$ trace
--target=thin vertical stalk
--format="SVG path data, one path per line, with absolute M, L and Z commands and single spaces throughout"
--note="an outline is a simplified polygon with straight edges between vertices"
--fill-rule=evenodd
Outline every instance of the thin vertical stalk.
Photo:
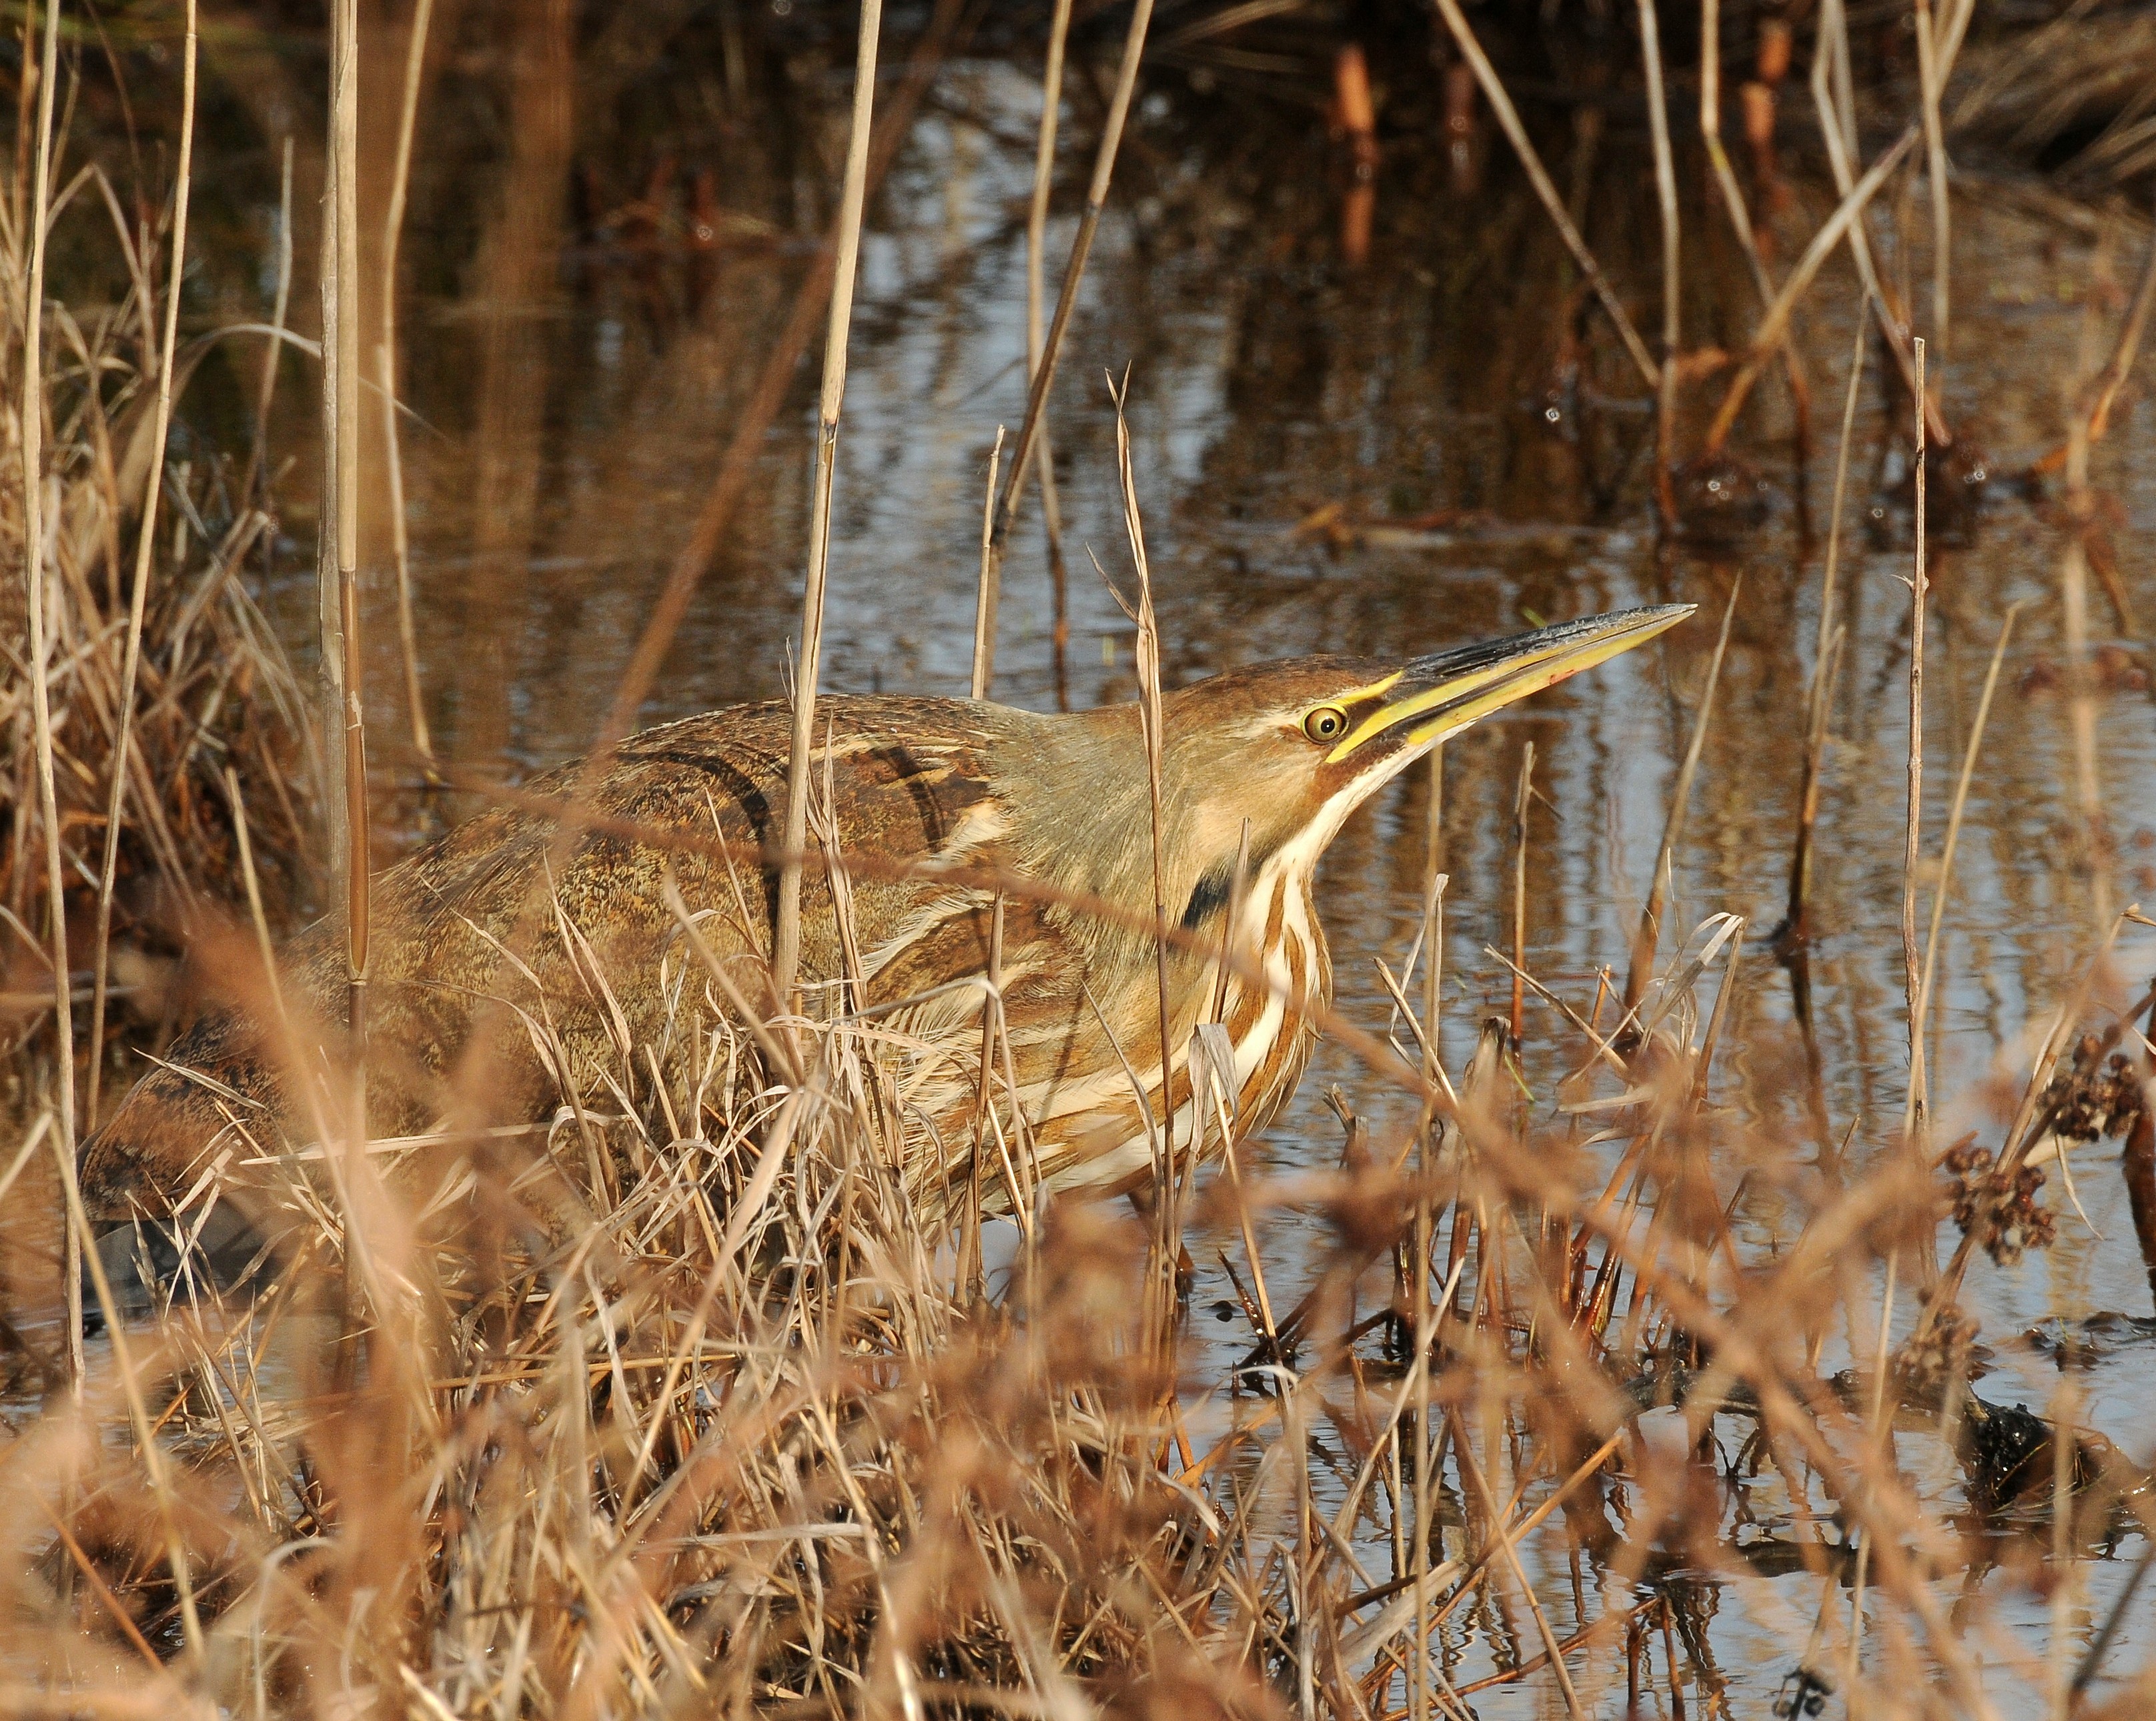
M 2020 605 L 2016 604 L 2007 609 L 1990 662 L 1968 742 L 1949 815 L 1931 909 L 1918 996 L 1917 1025 L 1920 1035 L 1928 1033 L 1931 1004 L 1935 993 L 1938 950 L 1964 810 L 2005 657 Z M 1913 1118 L 1905 1115 L 1905 1129 L 1912 1127 Z
M 343 300 L 357 292 L 356 270 L 347 272 L 338 215 L 341 178 L 347 164 L 339 145 L 337 107 L 345 67 L 333 41 L 319 268 L 321 317 L 321 433 L 323 460 L 317 529 L 316 597 L 319 648 L 317 694 L 324 765 L 323 799 L 326 866 L 333 902 L 348 900 L 349 818 L 343 750 L 337 742 L 345 724 L 343 609 L 339 554 L 343 496 L 338 451 L 346 417 L 341 398 L 356 389 L 357 377 L 342 367 L 343 344 L 340 338 Z M 331 0 L 332 33 L 341 32 L 343 0 Z
M 1926 616 L 1927 446 L 1925 418 L 1926 342 L 1917 336 L 1913 342 L 1916 392 L 1912 476 L 1914 485 L 1914 552 L 1912 583 L 1907 809 L 1902 917 L 1902 929 L 1908 1018 L 1910 1071 L 1906 1130 L 1912 1143 L 1921 1147 L 1927 1123 L 1928 1092 L 1921 1016 L 1922 972 L 1917 936 L 1916 894 L 1922 811 L 1922 678 Z
M 1820 795 L 1827 709 L 1831 689 L 1840 549 L 1853 424 L 1864 367 L 1865 316 L 1861 305 L 1856 323 L 1837 460 L 1808 713 L 1807 742 L 1799 801 L 1799 822 L 1793 857 L 1784 936 L 1794 948 L 1805 939 L 1814 835 Z
M 999 891 L 993 901 L 982 1008 L 982 1035 L 968 1184 L 968 1198 L 964 1232 L 958 1256 L 956 1289 L 957 1299 L 969 1307 L 982 1305 L 986 1297 L 982 1230 L 983 1215 L 983 1161 L 994 1129 L 993 1085 L 997 1041 L 1002 1025 L 1003 959 L 1005 923 L 1005 899 Z M 1014 1218 L 1026 1222 L 1016 1187 L 1011 1189 Z
M 1625 1011 L 1631 1012 L 1640 1001 L 1658 950 L 1660 930 L 1676 849 L 1683 830 L 1690 792 L 1702 753 L 1742 583 L 1741 576 L 1732 585 L 1685 759 L 1681 768 L 1654 866 L 1648 896 L 1634 942 L 1624 999 Z
M 128 618 L 101 864 L 93 960 L 93 993 L 85 1118 L 94 1128 L 99 1111 L 109 989 L 110 937 L 120 837 L 153 544 L 156 541 L 166 444 L 169 431 L 179 302 L 184 272 L 194 128 L 198 45 L 196 0 L 187 0 L 182 67 L 183 94 L 167 291 L 162 334 L 151 456 L 138 535 Z
M 1843 0 L 1821 0 L 1810 86 L 1836 189 L 1846 206 L 1861 184 L 1854 167 L 1858 149 L 1845 10 Z M 1877 270 L 1865 219 L 1858 213 L 1846 227 L 1851 256 L 1864 285 L 1867 302 L 1906 383 L 1913 384 L 1909 331 L 1892 314 Z M 1928 415 L 1930 439 L 1943 447 L 1952 441 L 1943 418 L 1928 400 L 1921 402 Z M 1903 146 L 1899 143 L 1871 171 L 1876 175 L 1890 162 L 1898 164 Z
M 27 278 L 22 300 L 24 352 L 19 435 L 23 503 L 23 563 L 30 645 L 30 682 L 41 822 L 44 825 L 57 1056 L 59 1150 L 70 1171 L 75 1153 L 76 1122 L 71 973 L 65 916 L 65 882 L 56 785 L 45 608 L 46 593 L 42 453 L 43 410 L 42 316 L 52 171 L 51 155 L 59 33 L 59 0 L 48 0 L 38 89 L 34 172 Z M 84 1385 L 80 1240 L 75 1227 L 67 1228 L 64 1266 L 70 1375 L 78 1397 Z
M 1535 750 L 1532 739 L 1523 744 L 1517 794 L 1513 835 L 1515 845 L 1512 916 L 1513 981 L 1509 1023 L 1512 1045 L 1516 1050 L 1523 1043 L 1526 952 L 1527 857 L 1528 840 L 1528 825 Z
M 2107 840 L 2097 758 L 2096 704 L 2089 672 L 2087 532 L 2094 511 L 2088 486 L 2091 429 L 2075 403 L 2068 402 L 2066 472 L 2069 528 L 2061 567 L 2061 592 L 2070 720 L 2074 751 L 2076 788 L 2087 863 L 2094 922 L 2100 929 L 2112 918 L 2107 844 Z M 2082 335 L 2082 364 L 2092 366 L 2097 316 L 2092 299 L 2084 315 Z
M 1027 228 L 1027 372 L 1029 389 L 1040 372 L 1044 353 L 1045 231 L 1052 182 L 1071 0 L 1055 0 L 1043 78 L 1042 106 Z M 1061 539 L 1060 500 L 1054 475 L 1050 432 L 1045 402 L 1038 435 L 1037 460 L 1051 582 L 1053 672 L 1058 711 L 1069 710 L 1068 646 L 1069 643 L 1068 581 Z
M 1677 523 L 1671 476 L 1677 378 L 1676 358 L 1681 347 L 1681 231 L 1677 192 L 1665 94 L 1657 17 L 1654 0 L 1639 0 L 1648 105 L 1662 240 L 1662 342 L 1658 369 L 1656 472 L 1657 506 L 1666 532 Z
M 981 537 L 981 560 L 978 592 L 970 696 L 974 701 L 987 700 L 993 679 L 998 589 L 992 574 L 990 549 L 998 470 L 1005 435 L 1004 428 L 999 424 L 991 454 Z
M 413 137 L 434 0 L 417 0 L 408 41 L 402 102 L 388 203 L 384 217 L 379 296 L 381 333 L 376 357 L 384 439 L 393 553 L 396 578 L 398 630 L 408 716 L 415 748 L 425 761 L 433 759 L 433 748 L 419 681 L 409 563 L 409 545 L 398 420 L 397 386 L 398 366 L 397 321 L 398 254 L 407 204 Z
M 1430 1286 L 1435 1230 L 1432 1146 L 1436 1134 L 1436 1118 L 1427 1116 L 1417 1143 L 1419 1180 L 1414 1230 L 1414 1268 L 1410 1302 L 1415 1334 L 1413 1389 L 1416 1402 L 1414 1523 L 1416 1540 L 1409 1564 L 1414 1583 L 1415 1611 L 1413 1661 L 1409 1671 L 1410 1721 L 1426 1721 L 1430 1710 L 1428 1641 L 1430 1631 L 1429 1585 L 1430 1569 L 1432 1444 L 1429 1432 L 1431 1401 L 1429 1361 L 1435 1335 Z M 1433 1092 L 1442 1080 L 1439 1036 L 1444 947 L 1444 895 L 1449 879 L 1440 869 L 1442 745 L 1433 751 L 1424 941 L 1425 951 L 1424 1010 L 1424 1081 Z
M 1163 715 L 1158 633 L 1132 458 L 1127 415 L 1127 378 L 1121 388 L 1111 387 L 1116 416 L 1117 462 L 1129 542 L 1138 582 L 1134 656 L 1140 691 L 1139 707 L 1147 773 L 1161 1081 L 1154 1205 L 1157 1258 L 1148 1278 L 1149 1293 L 1160 1298 L 1147 1326 L 1164 1359 L 1176 1302 L 1173 1278 L 1180 1229 L 1173 1130 L 1173 1025 L 1169 998 L 1165 833 L 1162 788 Z
M 838 434 L 845 386 L 847 349 L 865 203 L 882 0 L 861 0 L 855 80 L 824 360 L 799 655 L 797 669 L 772 969 L 773 994 L 781 1009 L 791 1009 L 799 960 L 802 870 L 815 703 L 818 687 Z
M 1446 855 L 1443 825 L 1445 773 L 1444 769 L 1445 746 L 1442 741 L 1432 748 L 1428 763 L 1429 785 L 1425 822 L 1424 891 L 1426 896 L 1445 876 Z M 1441 1073 L 1442 1058 L 1439 1019 L 1435 1012 L 1436 999 L 1434 990 L 1430 995 L 1430 1019 L 1424 1024 L 1430 1059 L 1436 1071 Z M 1435 965 L 1442 953 L 1433 948 L 1430 959 Z M 1436 984 L 1433 968 L 1430 985 Z
M 1931 338 L 1943 357 L 1948 352 L 1951 234 L 1948 166 L 1940 105 L 1943 69 L 1929 0 L 1915 0 L 1915 20 L 1921 104 L 1926 144 L 1932 218 L 1933 328 Z
M 1020 424 L 992 535 L 987 578 L 998 581 L 1029 464 L 1034 460 L 1050 392 L 1086 262 L 1100 223 L 1133 95 L 1154 0 L 1136 0 L 1097 152 L 1087 199 L 1066 266 L 1055 314 L 1039 361 L 1034 366 L 1026 413 Z
M 343 794 L 340 879 L 346 917 L 347 1047 L 352 1087 L 351 1141 L 356 1148 L 365 1136 L 366 979 L 369 956 L 368 819 L 363 710 L 363 675 L 357 561 L 360 463 L 359 251 L 357 203 L 358 34 L 357 0 L 336 0 L 332 11 L 331 146 L 331 198 L 325 216 L 336 264 L 335 293 L 325 284 L 324 371 L 336 378 L 325 405 L 331 431 L 327 474 L 336 500 L 329 547 L 333 552 L 340 660 L 338 722 L 342 747 L 336 749 Z

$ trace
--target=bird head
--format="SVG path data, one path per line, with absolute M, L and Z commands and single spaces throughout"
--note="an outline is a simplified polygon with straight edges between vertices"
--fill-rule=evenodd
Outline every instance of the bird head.
M 1229 671 L 1167 695 L 1163 704 L 1163 789 L 1175 875 L 1171 907 L 1194 932 L 1226 900 L 1248 819 L 1250 876 L 1276 855 L 1289 855 L 1312 868 L 1348 816 L 1399 772 L 1481 718 L 1652 639 L 1693 612 L 1681 604 L 1608 614 L 1404 660 L 1317 655 Z

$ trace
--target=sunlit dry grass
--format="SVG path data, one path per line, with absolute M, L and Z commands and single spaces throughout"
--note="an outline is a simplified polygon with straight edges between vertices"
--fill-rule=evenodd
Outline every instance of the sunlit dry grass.
M 2070 1378 L 2036 1410 L 1990 1403 L 1972 1380 L 1964 1279 L 2050 1238 L 2053 1170 L 2110 1137 L 2149 1161 L 2148 1002 L 2096 955 L 2011 1081 L 1995 1137 L 1856 1156 L 1824 1131 L 1774 1133 L 1731 1097 L 1758 931 L 1723 915 L 1605 960 L 1637 981 L 1573 998 L 1520 976 L 1532 1056 L 1496 1021 L 1450 1071 L 1434 1053 L 1440 891 L 1415 952 L 1391 952 L 1392 1045 L 1332 1026 L 1366 1053 L 1332 1169 L 1272 1180 L 1220 1152 L 1235 1120 L 1217 1107 L 1189 1241 L 1226 1266 L 1245 1354 L 1223 1365 L 1183 1310 L 1163 1342 L 1152 1300 L 1173 1239 L 1113 1210 L 1066 1202 L 999 1229 L 1008 1263 L 978 1288 L 964 1225 L 921 1214 L 898 1177 L 910 1148 L 902 1037 L 833 999 L 750 1025 L 737 999 L 770 994 L 767 973 L 718 974 L 690 936 L 666 957 L 663 1033 L 575 1068 L 538 1016 L 520 1021 L 560 1078 L 547 1124 L 346 1146 L 333 1057 L 295 1072 L 322 1096 L 324 1140 L 265 1136 L 238 1109 L 218 1151 L 281 1170 L 305 1218 L 235 1290 L 185 1271 L 126 1317 L 75 1384 L 48 1335 L 8 1333 L 24 1410 L 0 1467 L 0 1706 L 11 1713 L 602 1717 L 634 1714 L 1466 1717 L 1492 1688 L 1524 1685 L 1548 1714 L 1728 1713 L 1714 1606 L 1732 1597 L 1779 1647 L 1784 1713 L 2006 1715 L 2024 1698 L 2067 1714 L 2106 1666 L 2107 1630 L 2074 1631 L 2087 1556 L 2129 1524 L 2156 1533 L 2141 1459 L 2080 1425 Z M 249 876 L 291 895 L 312 813 L 308 701 L 239 572 L 273 523 L 255 479 L 173 471 L 154 561 L 118 900 L 147 927 L 192 902 L 209 969 L 257 1013 L 282 1008 L 255 952 Z M 50 685 L 71 916 L 95 907 L 133 532 L 147 466 L 148 290 L 86 326 L 52 308 Z M 27 662 L 14 657 L 6 801 L 11 1032 L 49 1032 Z M 2035 1647 L 1969 1575 L 2002 1563 L 2056 1605 Z M 22 346 L 21 229 L 0 204 L 8 299 L 0 384 Z M 35 1041 L 17 1045 L 28 1132 L 18 1169 L 51 1137 Z M 1313 1282 L 1268 1222 L 1287 1208 L 1324 1219 Z M 1823 1119 L 1815 1071 L 1777 1074 L 1788 1114 Z M 1738 1223 L 1748 1202 L 1778 1208 L 1774 1248 Z M 0 543 L 22 564 L 19 489 L 0 509 Z M 2107 1713 L 2140 1713 L 2156 1691 L 2145 1671 Z M 1470 1676 L 1456 1650 L 1470 1621 L 1489 1665 Z M 1964 1239 L 1943 1273 L 1930 1256 L 1943 1221 Z M 1527 1067 L 1572 1072 L 1530 1093 Z M 176 1223 L 208 1214 L 207 1182 Z

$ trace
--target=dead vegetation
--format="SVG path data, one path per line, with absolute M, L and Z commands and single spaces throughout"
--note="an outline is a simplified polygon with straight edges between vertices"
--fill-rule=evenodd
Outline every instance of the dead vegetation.
M 2052 1241 L 2073 1154 L 2123 1133 L 2148 1176 L 2148 1008 L 2092 958 L 1989 1134 L 1935 1152 L 1920 1129 L 1873 1159 L 1825 1130 L 1773 1132 L 1730 1097 L 1758 975 L 1733 916 L 1671 937 L 1654 919 L 1587 998 L 1521 971 L 1513 1021 L 1481 1025 L 1469 1059 L 1448 1071 L 1435 1004 L 1444 896 L 1434 854 L 1418 948 L 1382 953 L 1399 1008 L 1322 1169 L 1270 1180 L 1230 1161 L 1209 1175 L 1188 1239 L 1225 1265 L 1237 1302 L 1150 1318 L 1170 1238 L 1099 1208 L 1048 1207 L 994 1231 L 1003 1266 L 978 1285 L 961 1240 L 902 1199 L 902 1044 L 871 1019 L 780 1014 L 752 1026 L 685 943 L 660 980 L 674 1008 L 660 1045 L 626 1045 L 536 1133 L 441 1133 L 344 1153 L 333 1104 L 324 1142 L 257 1138 L 241 1114 L 221 1147 L 321 1179 L 311 1224 L 243 1295 L 187 1275 L 115 1330 L 79 1382 L 49 1333 L 8 1330 L 18 1395 L 48 1391 L 0 1462 L 0 1707 L 23 1713 L 633 1714 L 1466 1717 L 1516 1686 L 1553 1714 L 1732 1713 L 1717 1608 L 1740 1604 L 1775 1647 L 1779 1714 L 1990 1714 L 2021 1698 L 2083 1713 L 2134 1587 L 2115 1585 L 2092 1636 L 2069 1631 L 2097 1553 L 2156 1520 L 2144 1461 L 2083 1423 L 2071 1375 L 2038 1410 L 1984 1396 L 1979 1335 L 1958 1299 L 1972 1250 L 1998 1263 Z M 172 465 L 157 523 L 112 908 L 116 947 L 203 902 L 246 903 L 248 869 L 292 899 L 314 814 L 309 710 L 249 575 L 275 524 L 257 478 Z M 152 294 L 84 323 L 49 310 L 48 665 L 8 660 L 9 999 L 21 1034 L 50 1022 L 47 927 L 95 916 L 139 506 L 149 467 Z M 42 866 L 30 680 L 46 676 L 67 891 L 56 917 Z M 2050 1641 L 2034 1649 L 1980 1585 L 1994 1565 L 2059 1602 Z M 1287 1210 L 1323 1221 L 1314 1282 L 1294 1280 L 1269 1221 Z M 18 1045 L 29 1123 L 17 1171 L 51 1134 L 35 1042 Z M 572 1192 L 585 1219 L 566 1235 L 531 1219 L 537 1183 Z M 276 1000 L 242 938 L 223 967 L 259 1009 Z M 2149 1699 L 2148 1671 L 2107 1689 L 2118 1717 Z M 1521 1030 L 1563 1081 L 1532 1092 Z M 1929 1257 L 1944 1223 L 1965 1238 L 1945 1273 Z M 19 200 L 7 280 L 23 275 Z M 1763 318 L 1754 367 L 1779 350 Z

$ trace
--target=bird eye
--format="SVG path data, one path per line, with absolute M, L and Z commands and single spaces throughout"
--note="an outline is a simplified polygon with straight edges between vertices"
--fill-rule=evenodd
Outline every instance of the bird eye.
M 1307 713 L 1303 722 L 1304 732 L 1312 741 L 1324 742 L 1335 740 L 1345 732 L 1348 725 L 1346 714 L 1337 706 L 1323 706 Z

